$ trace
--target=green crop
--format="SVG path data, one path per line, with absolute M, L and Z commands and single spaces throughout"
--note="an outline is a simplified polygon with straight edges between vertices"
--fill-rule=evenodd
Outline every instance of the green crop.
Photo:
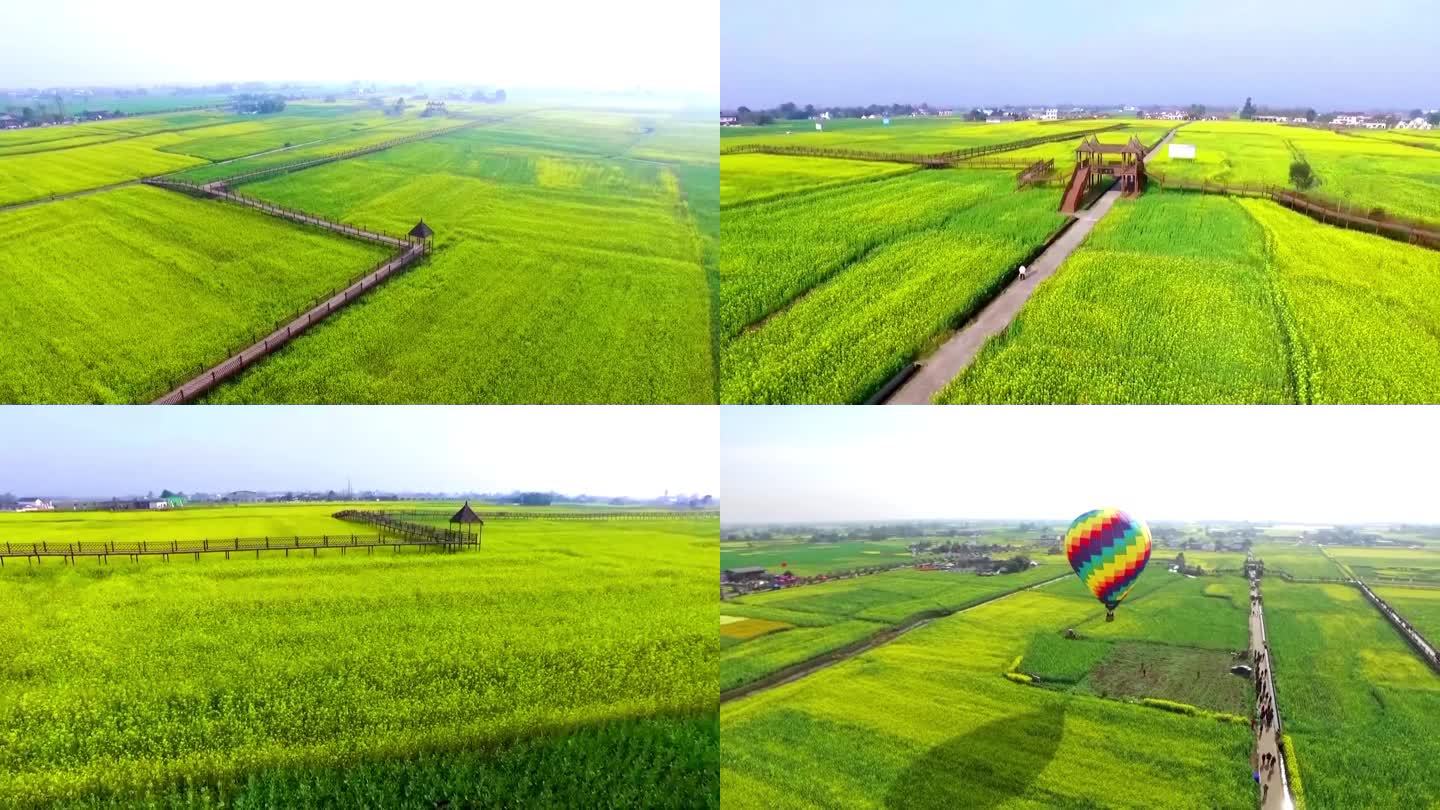
M 215 402 L 477 403 L 714 402 L 714 367 L 711 359 L 710 290 L 704 263 L 712 237 L 699 229 L 717 225 L 703 195 L 714 193 L 714 169 L 680 169 L 649 163 L 495 147 L 494 140 L 516 135 L 481 127 L 243 186 L 247 194 L 391 232 L 407 232 L 422 216 L 436 233 L 434 253 L 425 263 L 397 277 L 212 394 Z
M 737 807 L 1001 806 L 1022 808 L 1141 807 L 1237 807 L 1255 801 L 1248 765 L 1251 740 L 1248 728 L 1207 718 L 1172 714 L 1126 702 L 1011 683 L 1003 674 L 1036 633 L 1058 633 L 1067 627 L 1103 619 L 1103 609 L 1072 577 L 1061 582 L 1014 595 L 926 625 L 880 647 L 802 679 L 722 706 L 722 805 Z M 1165 575 L 1147 574 L 1141 581 L 1152 593 L 1128 608 L 1163 598 Z
M 1432 733 L 1433 719 L 1440 708 L 1440 681 L 1355 587 L 1337 584 L 1292 584 L 1270 577 L 1264 587 L 1266 624 L 1276 678 L 1277 700 L 1286 731 L 1303 753 L 1304 789 L 1308 805 L 1314 808 L 1345 807 L 1395 808 L 1433 805 L 1440 801 L 1440 788 L 1431 776 L 1440 750 L 1440 739 Z
M 0 738 L 0 796 L 19 805 L 103 806 L 149 802 L 162 806 L 385 806 L 421 804 L 558 806 L 687 806 L 715 804 L 718 736 L 714 723 L 717 639 L 713 598 L 718 527 L 709 521 L 580 522 L 495 520 L 485 527 L 482 550 L 453 554 L 414 551 L 253 559 L 147 560 L 28 564 L 10 559 L 0 573 Z M 109 531 L 124 536 L 205 537 L 218 530 L 281 532 L 324 529 L 335 506 L 253 507 L 125 516 Z M 14 535 L 32 515 L 0 521 L 0 533 Z M 107 515 L 81 515 L 96 532 Z M 58 517 L 34 523 L 60 529 Z
M 0 353 L 0 401 L 14 403 L 146 402 L 298 314 L 317 298 L 345 285 L 386 256 L 385 249 L 293 224 L 237 206 L 197 200 L 172 192 L 142 185 L 0 213 L 0 237 L 9 246 L 0 282 L 0 331 L 6 335 L 6 349 Z
M 1432 402 L 1440 395 L 1440 257 L 1435 252 L 1325 225 L 1266 201 L 1154 192 L 1133 203 L 1119 203 L 1052 279 L 1043 284 L 1007 332 L 989 341 L 973 364 L 938 397 L 941 401 L 959 403 L 1263 403 L 1300 402 L 1359 403 Z
M 911 232 L 869 246 L 858 256 L 760 323 L 722 345 L 722 401 L 729 403 L 843 403 L 863 401 L 908 363 L 918 359 L 929 344 L 973 315 L 1009 278 L 1014 267 L 1039 248 L 1064 220 L 1054 209 L 1053 196 L 1042 191 L 1013 192 L 1013 178 L 1006 172 L 933 172 L 919 177 L 956 174 L 948 183 L 961 184 L 971 195 L 963 202 L 955 199 L 947 217 L 927 227 L 922 224 L 935 213 L 918 214 L 904 224 Z M 809 211 L 812 219 L 836 227 L 839 222 L 819 200 L 825 195 L 815 195 L 789 202 L 794 209 Z M 845 190 L 854 195 L 909 182 L 906 178 Z M 733 249 L 729 242 L 731 213 L 726 213 L 727 253 Z M 769 206 L 745 209 L 745 217 Z
M 782 156 L 754 153 L 722 155 L 720 201 L 723 207 L 755 203 L 795 194 L 807 193 L 826 188 L 919 171 L 919 165 L 791 156 Z

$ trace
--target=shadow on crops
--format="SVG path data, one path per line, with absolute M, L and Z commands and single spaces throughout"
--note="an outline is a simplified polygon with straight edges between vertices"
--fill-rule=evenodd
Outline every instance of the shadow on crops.
M 1064 731 L 1064 706 L 1057 703 L 1034 712 L 1000 719 L 940 743 L 913 761 L 891 785 L 884 804 L 893 810 L 927 810 L 931 808 L 993 808 L 1023 794 L 1034 780 L 1048 765 L 1058 749 Z

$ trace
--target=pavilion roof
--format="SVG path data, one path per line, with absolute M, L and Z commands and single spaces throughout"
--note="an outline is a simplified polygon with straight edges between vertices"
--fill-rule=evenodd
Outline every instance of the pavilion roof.
M 429 238 L 433 235 L 433 231 L 424 223 L 423 218 L 409 231 L 409 236 L 415 237 L 421 239 Z
M 461 508 L 450 518 L 449 523 L 470 524 L 479 523 L 483 524 L 484 521 L 476 514 L 470 506 L 467 500 Z

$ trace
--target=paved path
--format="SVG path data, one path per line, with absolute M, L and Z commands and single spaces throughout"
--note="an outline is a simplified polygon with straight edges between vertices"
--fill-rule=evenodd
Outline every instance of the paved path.
M 1254 721 L 1256 733 L 1256 745 L 1251 768 L 1260 773 L 1260 810 L 1292 810 L 1294 803 L 1289 791 L 1288 778 L 1281 747 L 1282 724 L 1275 699 L 1273 676 L 1263 613 L 1263 600 L 1261 595 L 1259 579 L 1252 573 L 1250 577 L 1251 610 L 1249 620 L 1249 649 L 1254 668 L 1257 699 Z
M 1121 194 L 1117 187 L 1101 196 L 1092 206 L 1076 213 L 1075 222 L 1028 266 L 1027 278 L 1014 280 L 977 315 L 921 364 L 921 368 L 887 399 L 884 404 L 927 404 L 971 363 L 987 341 L 1007 328 L 1039 284 L 1054 273 L 1064 261 L 1085 239 L 1098 221 L 1109 211 Z M 1147 161 L 1174 136 L 1173 128 L 1146 156 Z
M 912 617 L 899 625 L 886 628 L 867 638 L 782 669 L 763 678 L 722 692 L 719 699 L 722 704 L 736 699 L 753 695 L 802 678 L 890 642 L 909 631 L 925 625 L 933 620 L 963 613 L 1017 594 L 1042 587 L 1070 576 L 1068 572 L 1053 578 L 993 596 L 958 610 L 950 611 L 927 611 Z

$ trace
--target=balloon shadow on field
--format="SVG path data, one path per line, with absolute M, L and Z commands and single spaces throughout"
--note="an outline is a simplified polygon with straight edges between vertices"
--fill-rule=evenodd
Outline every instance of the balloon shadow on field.
M 885 807 L 891 810 L 929 810 L 933 808 L 993 808 L 1023 794 L 1054 757 L 1063 736 L 1065 716 L 1064 704 L 1057 702 L 1033 712 L 1002 718 L 938 744 L 911 762 L 891 785 L 885 799 Z

